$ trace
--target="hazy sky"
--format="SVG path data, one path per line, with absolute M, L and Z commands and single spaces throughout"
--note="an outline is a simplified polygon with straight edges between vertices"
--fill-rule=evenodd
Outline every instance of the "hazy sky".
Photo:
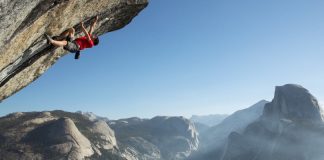
M 181 0 L 151 0 L 150 5 L 134 19 L 132 23 L 123 29 L 102 36 L 100 46 L 83 52 L 80 60 L 75 61 L 72 54 L 64 57 L 36 81 L 18 93 L 2 102 L 0 106 L 0 116 L 11 112 L 52 110 L 57 109 L 71 111 L 89 111 L 112 119 L 135 116 L 144 117 L 152 117 L 156 115 L 181 115 L 188 116 L 195 114 L 230 113 L 249 106 L 262 99 L 271 100 L 274 93 L 274 86 L 289 83 L 297 83 L 308 89 L 320 100 L 324 100 L 324 0 L 199 0 L 195 1 Z

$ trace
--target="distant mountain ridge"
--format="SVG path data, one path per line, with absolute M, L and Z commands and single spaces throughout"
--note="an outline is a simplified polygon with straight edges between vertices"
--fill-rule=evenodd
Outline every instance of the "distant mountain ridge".
M 87 112 L 77 111 L 76 113 L 82 114 L 82 115 L 86 117 L 91 121 L 101 120 L 104 121 L 108 122 L 110 120 L 106 117 L 103 117 L 99 116 L 92 112 Z
M 208 115 L 192 115 L 192 117 L 190 119 L 192 122 L 199 123 L 206 125 L 210 127 L 218 124 L 225 119 L 228 115 L 226 114 L 212 114 Z
M 191 159 L 198 160 L 203 159 L 207 159 L 211 156 L 215 159 L 215 155 L 219 155 L 222 150 L 222 148 L 226 143 L 228 135 L 233 131 L 242 132 L 243 129 L 252 122 L 256 120 L 262 115 L 263 109 L 265 105 L 265 104 L 269 102 L 265 100 L 262 100 L 247 108 L 237 111 L 230 115 L 225 118 L 222 122 L 217 125 L 210 127 L 202 132 L 200 134 L 200 145 L 198 151 L 195 155 L 192 155 Z
M 79 112 L 75 113 L 60 111 L 52 111 L 48 112 L 37 112 L 15 113 L 0 118 L 0 160 L 23 159 L 53 160 L 60 159 L 78 160 L 83 159 L 87 160 L 98 159 L 127 160 L 182 160 L 189 156 L 193 151 L 197 149 L 199 142 L 197 136 L 198 134 L 194 126 L 189 120 L 182 117 L 157 117 L 150 119 L 144 119 L 134 118 L 112 121 L 104 121 L 108 119 L 102 117 L 98 117 L 92 114 Z

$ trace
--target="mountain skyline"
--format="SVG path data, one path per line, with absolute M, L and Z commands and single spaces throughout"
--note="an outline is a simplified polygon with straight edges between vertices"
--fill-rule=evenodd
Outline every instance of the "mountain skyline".
M 203 114 L 197 115 L 199 114 L 185 115 L 177 114 L 169 115 L 165 115 L 159 114 L 146 117 L 142 117 L 138 115 L 131 115 L 128 117 L 117 117 L 111 116 L 113 117 L 109 117 L 104 113 L 97 113 L 90 110 L 64 110 L 66 111 L 78 113 L 90 114 L 105 118 L 113 120 L 125 119 L 126 118 L 136 117 L 144 119 L 150 119 L 157 116 L 171 116 L 169 117 L 178 116 L 182 116 L 188 119 L 191 119 L 195 116 L 201 118 L 207 117 L 212 117 L 216 115 L 219 115 L 224 117 L 220 119 L 222 119 L 234 113 L 243 109 L 245 109 L 248 107 L 239 107 L 238 110 L 236 110 L 230 113 L 215 113 Z M 59 110 L 61 109 L 55 109 L 56 108 L 61 108 L 59 107 L 50 107 L 53 108 L 52 110 L 32 110 L 18 111 L 8 112 L 0 111 L 0 117 L 3 116 L 5 116 L 9 114 L 20 112 L 35 112 L 39 111 L 43 112 Z M 216 121 L 212 123 L 208 122 L 200 121 L 198 122 L 208 126 L 212 126 L 209 124 L 212 124 L 216 122 L 218 123 L 221 122 L 219 117 L 216 117 L 216 119 L 211 119 L 208 121 Z M 318 101 L 321 108 L 323 108 L 323 105 L 324 103 L 320 101 Z M 255 103 L 251 103 L 250 105 L 254 104 Z M 263 101 L 265 100 L 260 100 Z M 23 107 L 25 106 L 20 106 Z
M 271 102 L 263 100 L 247 108 L 231 114 L 220 123 L 200 131 L 192 120 L 181 117 L 157 116 L 151 119 L 142 119 L 134 117 L 116 120 L 112 120 L 89 113 L 81 112 L 74 113 L 62 111 L 13 113 L 0 118 L 0 144 L 1 148 L 0 155 L 6 159 L 16 159 L 15 157 L 24 157 L 28 159 L 56 159 L 62 157 L 68 157 L 72 159 L 81 159 L 85 157 L 89 159 L 126 159 L 133 160 L 137 159 L 184 160 L 218 159 L 225 160 L 267 160 L 276 159 L 321 160 L 324 154 L 319 146 L 324 146 L 323 136 L 324 130 L 324 116 L 315 96 L 300 85 L 288 84 L 275 87 L 275 93 Z

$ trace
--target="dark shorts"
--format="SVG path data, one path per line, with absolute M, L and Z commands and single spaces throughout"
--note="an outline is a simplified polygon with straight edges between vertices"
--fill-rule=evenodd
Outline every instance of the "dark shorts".
M 73 40 L 72 39 L 71 37 L 67 37 L 66 39 L 67 43 L 67 45 L 63 47 L 64 49 L 72 53 L 76 53 L 76 52 L 80 51 L 79 45 Z

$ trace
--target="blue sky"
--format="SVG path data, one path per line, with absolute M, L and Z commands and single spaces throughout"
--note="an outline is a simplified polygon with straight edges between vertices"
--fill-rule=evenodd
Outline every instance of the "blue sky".
M 297 83 L 310 90 L 320 101 L 324 100 L 324 85 L 323 81 L 324 57 L 324 1 L 316 0 L 268 0 L 205 0 L 201 1 L 169 0 L 151 0 L 150 5 L 134 19 L 132 23 L 123 29 L 102 36 L 100 46 L 83 52 L 80 60 L 75 61 L 72 55 L 68 55 L 61 59 L 41 77 L 23 90 L 1 103 L 0 115 L 21 111 L 36 111 L 60 109 L 70 111 L 89 111 L 113 119 L 136 116 L 141 117 L 152 117 L 156 115 L 183 115 L 188 117 L 193 114 L 231 113 L 239 109 L 245 108 L 262 99 L 271 100 L 274 92 L 274 86 L 289 83 Z

